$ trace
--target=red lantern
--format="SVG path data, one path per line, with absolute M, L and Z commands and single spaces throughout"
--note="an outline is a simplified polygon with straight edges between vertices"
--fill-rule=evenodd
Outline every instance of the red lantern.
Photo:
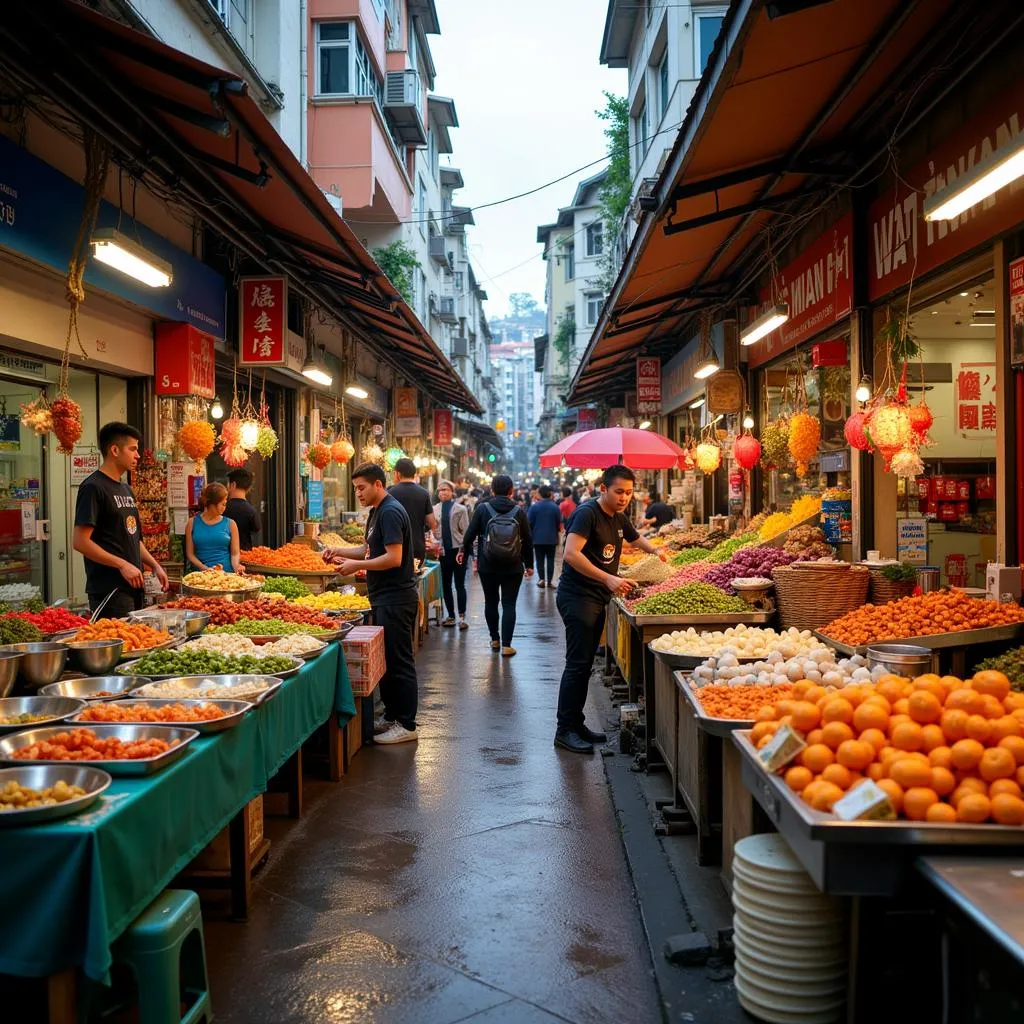
M 733 456 L 737 463 L 745 470 L 752 470 L 757 464 L 761 456 L 762 447 L 760 443 L 748 430 L 736 439 L 733 445 Z
M 934 416 L 923 398 L 920 404 L 910 407 L 908 412 L 911 428 L 919 440 L 924 440 L 934 422 Z
M 693 452 L 691 448 L 687 447 L 679 457 L 678 462 L 678 468 L 684 471 L 695 469 L 695 464 Z
M 862 411 L 857 411 L 848 418 L 844 427 L 844 436 L 853 449 L 864 451 L 871 451 L 871 444 L 865 433 L 867 422 L 867 415 Z

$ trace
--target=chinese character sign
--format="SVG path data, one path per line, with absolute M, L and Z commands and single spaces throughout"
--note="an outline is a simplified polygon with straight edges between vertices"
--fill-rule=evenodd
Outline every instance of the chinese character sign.
M 1011 261 L 1009 268 L 1010 323 L 1011 331 L 1011 361 L 1014 366 L 1018 367 L 1024 364 L 1024 257 Z
M 954 363 L 954 378 L 953 382 L 955 426 L 957 433 L 964 438 L 995 437 L 997 422 L 996 363 Z
M 433 415 L 433 442 L 435 446 L 442 447 L 449 446 L 452 441 L 452 411 L 447 409 L 435 409 Z
M 155 390 L 158 395 L 191 395 L 209 399 L 215 396 L 215 366 L 214 339 L 190 324 L 177 322 L 158 323 L 156 329 L 155 372 Z
M 661 358 L 643 356 L 637 359 L 637 407 L 639 413 L 658 413 L 661 409 Z
M 287 300 L 287 279 L 281 276 L 244 278 L 240 280 L 239 341 L 239 362 L 243 365 L 280 366 L 286 364 Z

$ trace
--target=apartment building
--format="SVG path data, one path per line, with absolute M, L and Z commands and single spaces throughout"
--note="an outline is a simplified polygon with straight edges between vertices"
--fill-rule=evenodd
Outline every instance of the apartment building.
M 506 463 L 513 472 L 525 473 L 536 469 L 537 441 L 538 388 L 534 362 L 534 343 L 530 341 L 508 341 L 490 345 L 490 359 L 495 382 L 495 417 L 505 421 L 503 440 L 506 453 Z

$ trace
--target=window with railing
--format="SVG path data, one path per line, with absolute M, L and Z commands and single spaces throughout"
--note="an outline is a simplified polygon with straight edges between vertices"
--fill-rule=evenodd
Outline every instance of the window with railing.
M 383 108 L 383 83 L 377 74 L 369 54 L 360 37 L 355 22 L 316 22 L 317 73 L 316 90 L 318 96 L 351 96 L 372 98 L 376 101 L 379 108 Z

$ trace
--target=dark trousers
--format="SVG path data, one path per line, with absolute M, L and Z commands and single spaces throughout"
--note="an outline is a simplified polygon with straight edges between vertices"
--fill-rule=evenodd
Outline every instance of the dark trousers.
M 386 719 L 396 721 L 408 729 L 415 730 L 418 701 L 418 685 L 413 643 L 414 631 L 417 627 L 418 602 L 408 602 L 398 605 L 373 607 L 373 613 L 376 624 L 383 627 L 386 665 L 385 673 L 380 685 L 381 698 L 384 704 Z
M 606 605 L 577 595 L 566 595 L 560 589 L 556 598 L 556 605 L 565 625 L 566 637 L 566 659 L 559 690 L 557 717 L 557 731 L 561 733 L 573 730 L 584 724 L 584 711 L 594 660 L 600 643 L 606 615 Z
M 105 605 L 102 614 L 102 618 L 126 618 L 130 613 L 143 608 L 144 592 L 141 588 L 130 590 L 119 590 Z M 90 611 L 94 611 L 104 600 L 107 594 L 88 594 Z
M 533 544 L 536 572 L 539 579 L 551 583 L 554 573 L 556 544 Z
M 480 572 L 479 575 L 485 599 L 485 619 L 492 640 L 499 640 L 504 647 L 510 646 L 516 622 L 516 602 L 523 579 L 522 572 L 503 574 Z M 501 609 L 499 637 L 499 601 Z
M 440 558 L 440 564 L 442 580 L 442 593 L 445 606 L 449 617 L 454 617 L 456 608 L 455 599 L 456 597 L 459 616 L 465 616 L 467 604 L 467 596 L 465 584 L 467 565 L 464 560 L 461 565 L 456 562 L 457 552 L 443 552 Z M 454 583 L 455 596 L 453 599 L 453 581 Z

